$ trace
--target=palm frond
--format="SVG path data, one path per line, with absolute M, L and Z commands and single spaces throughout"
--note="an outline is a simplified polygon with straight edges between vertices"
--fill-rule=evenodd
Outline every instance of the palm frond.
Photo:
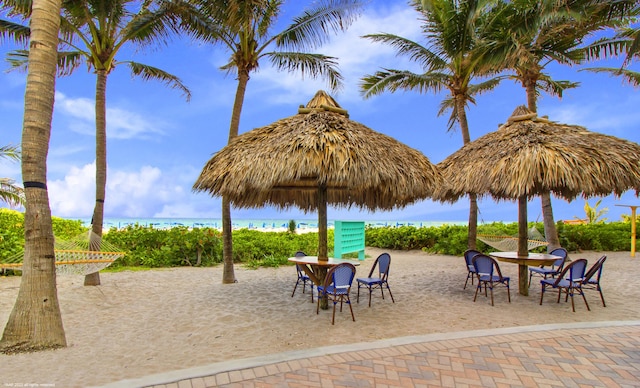
M 88 55 L 87 53 L 76 51 L 64 52 L 66 51 L 58 51 L 57 56 L 58 63 L 57 64 L 57 74 L 60 76 L 68 76 L 81 64 Z M 23 72 L 27 70 L 29 52 L 26 50 L 15 50 L 8 53 L 6 58 L 10 65 L 10 70 L 22 71 Z
M 580 86 L 580 82 L 573 82 L 564 80 L 558 81 L 551 79 L 551 77 L 545 74 L 541 74 L 536 85 L 536 89 L 544 91 L 549 94 L 562 98 L 563 96 L 563 92 L 568 89 L 576 88 Z
M 33 0 L 3 0 L 0 4 L 0 10 L 6 11 L 8 16 L 15 16 L 19 17 L 23 20 L 29 19 L 31 15 L 32 5 Z
M 588 68 L 578 70 L 580 71 L 587 71 L 597 73 L 607 73 L 612 76 L 618 76 L 624 78 L 622 79 L 635 87 L 640 86 L 640 72 L 638 72 L 623 68 L 614 68 L 596 67 L 594 68 Z
M 368 98 L 374 95 L 378 95 L 387 90 L 393 93 L 398 90 L 415 90 L 421 93 L 430 90 L 437 93 L 444 88 L 448 88 L 448 81 L 449 77 L 448 74 L 432 72 L 424 74 L 416 74 L 411 72 L 391 69 L 384 69 L 383 71 L 379 71 L 372 75 L 367 75 L 362 78 L 360 84 L 360 89 L 364 98 Z
M 631 45 L 631 40 L 627 37 L 617 36 L 615 37 L 599 39 L 583 48 L 586 60 L 598 60 L 612 57 L 616 57 L 626 52 L 628 52 Z
M 26 46 L 28 44 L 30 33 L 30 28 L 24 25 L 6 20 L 0 20 L 0 40 L 5 40 L 9 39 L 20 45 Z
M 191 97 L 191 92 L 182 82 L 179 78 L 158 68 L 130 61 L 120 63 L 126 63 L 130 68 L 134 76 L 141 76 L 144 81 L 153 79 L 158 80 L 166 84 L 173 89 L 181 90 L 188 102 Z
M 335 33 L 346 30 L 359 15 L 363 7 L 361 0 L 321 0 L 315 8 L 305 11 L 301 16 L 294 18 L 293 23 L 283 31 L 276 35 L 276 45 L 281 48 L 288 50 L 305 51 L 315 49 L 328 41 L 331 33 Z
M 21 205 L 25 205 L 25 200 L 24 189 L 16 185 L 14 180 L 7 178 L 0 178 L 0 200 L 12 206 Z
M 319 54 L 314 54 L 294 52 L 271 52 L 266 54 L 275 68 L 279 70 L 285 70 L 291 72 L 296 71 L 300 71 L 302 77 L 309 76 L 313 78 L 320 76 L 326 78 L 332 91 L 338 91 L 342 86 L 342 82 L 343 78 L 337 68 L 337 58 L 332 57 Z
M 11 145 L 7 145 L 5 146 L 0 146 L 0 158 L 10 159 L 11 160 L 16 161 L 20 161 L 21 155 L 20 147 Z
M 369 34 L 362 37 L 373 41 L 387 44 L 395 49 L 398 55 L 407 55 L 410 60 L 419 63 L 423 69 L 444 69 L 447 65 L 447 61 L 418 43 L 406 38 L 391 34 Z

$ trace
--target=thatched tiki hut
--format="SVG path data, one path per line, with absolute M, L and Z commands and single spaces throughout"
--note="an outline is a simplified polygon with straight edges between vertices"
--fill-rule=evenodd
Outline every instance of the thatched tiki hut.
M 213 156 L 206 164 L 194 186 L 194 190 L 208 192 L 213 195 L 228 197 L 235 207 L 254 208 L 270 205 L 283 209 L 298 207 L 306 212 L 317 210 L 319 231 L 319 259 L 327 259 L 327 204 L 349 208 L 353 206 L 368 210 L 401 208 L 417 200 L 429 197 L 442 182 L 441 173 L 422 153 L 350 119 L 346 111 L 332 98 L 320 90 L 305 107 L 300 107 L 298 114 L 252 130 L 239 136 Z
M 527 226 L 526 203 L 528 198 L 544 192 L 551 192 L 556 196 L 570 201 L 578 197 L 606 196 L 612 193 L 618 196 L 631 189 L 635 189 L 637 196 L 640 189 L 640 145 L 611 136 L 588 131 L 585 127 L 556 123 L 532 113 L 523 107 L 518 107 L 508 121 L 497 130 L 472 141 L 438 164 L 448 184 L 438 194 L 439 199 L 452 202 L 470 192 L 480 196 L 489 195 L 498 200 L 519 200 L 519 235 L 518 254 L 527 257 Z

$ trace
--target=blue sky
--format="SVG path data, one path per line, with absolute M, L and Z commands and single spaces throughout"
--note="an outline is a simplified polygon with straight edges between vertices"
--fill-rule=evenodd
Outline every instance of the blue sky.
M 179 93 L 160 84 L 132 78 L 126 67 L 117 68 L 109 77 L 107 88 L 108 173 L 105 218 L 135 217 L 221 218 L 220 200 L 203 193 L 193 193 L 191 188 L 206 161 L 227 143 L 229 122 L 236 85 L 235 77 L 219 70 L 229 56 L 222 48 L 184 40 L 172 41 L 167 47 L 149 52 L 125 51 L 117 57 L 121 60 L 133 60 L 162 68 L 181 78 L 193 94 L 188 104 Z M 333 97 L 350 113 L 351 118 L 423 152 L 435 164 L 463 146 L 460 131 L 446 132 L 448 115 L 437 117 L 439 104 L 446 94 L 419 94 L 415 92 L 388 93 L 365 100 L 359 94 L 358 85 L 361 77 L 384 67 L 419 71 L 416 65 L 396 57 L 391 48 L 359 38 L 365 34 L 387 32 L 414 39 L 424 44 L 417 15 L 404 1 L 376 1 L 369 2 L 364 13 L 346 33 L 333 37 L 331 42 L 315 51 L 338 57 L 346 86 Z M 72 76 L 58 79 L 48 163 L 48 188 L 53 215 L 72 218 L 91 217 L 95 196 L 94 75 L 81 66 Z M 640 143 L 640 94 L 638 89 L 606 75 L 580 72 L 575 68 L 550 65 L 547 70 L 555 79 L 581 82 L 581 87 L 567 92 L 562 100 L 546 95 L 540 96 L 538 112 L 554 121 L 585 126 L 589 129 Z M 277 72 L 265 61 L 249 82 L 240 127 L 241 133 L 297 113 L 297 107 L 308 102 L 317 90 L 329 88 L 323 80 L 302 79 L 299 75 Z M 467 113 L 472 140 L 494 130 L 508 118 L 517 105 L 526 104 L 524 88 L 508 79 L 493 92 L 480 97 Z M 468 201 L 463 199 L 455 204 L 442 204 L 427 200 L 390 212 L 361 212 L 356 209 L 329 209 L 328 219 L 466 221 L 468 217 Z M 3 71 L 0 75 L 0 108 L 2 144 L 20 144 L 21 137 L 25 73 Z M 480 202 L 480 221 L 517 221 L 517 203 L 485 199 Z M 239 219 L 315 219 L 316 213 L 305 214 L 295 208 L 287 211 L 264 209 L 232 209 L 232 217 Z M 614 221 L 631 212 L 618 204 L 640 205 L 634 192 L 628 192 L 622 198 L 604 197 L 600 208 L 608 208 L 607 218 Z M 579 198 L 570 203 L 559 199 L 553 201 L 555 220 L 584 217 L 584 199 Z M 307 2 L 289 1 L 282 12 L 280 26 L 287 25 Z M 0 175 L 21 182 L 20 165 L 0 160 Z M 529 221 L 541 220 L 540 200 L 536 197 L 529 204 Z M 0 52 L 2 58 L 13 47 L 2 41 Z M 618 67 L 621 61 L 612 61 L 609 65 Z M 2 62 L 0 69 L 6 70 L 9 64 Z M 598 197 L 588 200 L 593 206 Z

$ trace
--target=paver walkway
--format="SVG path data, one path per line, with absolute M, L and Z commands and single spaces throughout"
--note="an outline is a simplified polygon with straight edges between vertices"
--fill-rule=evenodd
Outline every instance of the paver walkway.
M 150 376 L 140 379 L 117 382 L 107 387 L 199 388 L 204 387 L 584 387 L 640 387 L 640 321 L 628 321 L 534 326 L 405 337 L 373 342 L 312 349 L 219 363 L 191 369 Z

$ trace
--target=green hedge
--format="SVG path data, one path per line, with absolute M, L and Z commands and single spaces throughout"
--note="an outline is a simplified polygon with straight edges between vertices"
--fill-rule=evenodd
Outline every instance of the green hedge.
M 126 255 L 115 262 L 111 267 L 133 266 L 154 267 L 193 266 L 211 266 L 222 262 L 222 241 L 220 232 L 210 228 L 198 228 L 176 227 L 169 229 L 156 229 L 152 226 L 133 225 L 120 230 L 112 228 L 104 235 L 104 239 L 124 251 Z M 253 268 L 264 266 L 276 266 L 289 264 L 286 259 L 299 250 L 311 255 L 316 255 L 318 248 L 318 233 L 263 232 L 255 230 L 241 229 L 233 232 L 234 262 Z M 437 227 L 419 227 L 411 226 L 389 227 L 368 227 L 365 232 L 367 246 L 398 250 L 408 250 L 419 249 L 434 253 L 460 256 L 467 248 L 467 227 L 459 225 L 444 225 Z M 578 225 L 566 225 L 559 222 L 557 226 L 561 245 L 569 250 L 630 251 L 631 226 L 629 222 L 618 222 Z M 6 209 L 0 209 L 0 260 L 14 256 L 22 251 L 24 244 L 23 213 Z M 68 239 L 87 231 L 82 222 L 53 217 L 53 229 L 57 238 Z M 496 223 L 478 225 L 479 234 L 517 236 L 518 223 Z M 328 251 L 330 257 L 333 253 L 333 229 L 328 231 Z M 478 240 L 477 248 L 482 251 L 494 250 L 489 246 Z M 529 228 L 534 227 L 542 233 L 543 223 L 530 223 Z M 539 247 L 537 251 L 544 251 L 545 247 Z M 357 257 L 356 253 L 346 257 Z

